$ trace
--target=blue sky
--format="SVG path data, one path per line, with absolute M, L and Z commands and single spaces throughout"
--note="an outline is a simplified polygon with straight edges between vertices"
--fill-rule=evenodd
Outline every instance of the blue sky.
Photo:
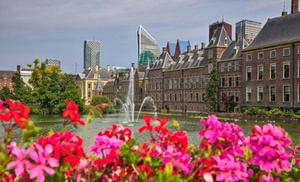
M 137 40 L 136 31 L 141 24 L 156 40 L 161 48 L 166 46 L 167 41 L 176 42 L 177 39 L 182 40 L 190 40 L 193 47 L 196 44 L 201 45 L 201 42 L 208 42 L 208 35 L 209 25 L 217 21 L 221 21 L 224 16 L 224 21 L 232 25 L 233 30 L 232 35 L 235 36 L 235 23 L 243 19 L 253 20 L 260 22 L 264 25 L 268 18 L 273 18 L 281 15 L 283 8 L 284 0 L 162 0 L 157 1 L 151 0 L 56 0 L 0 0 L 0 70 L 16 70 L 16 66 L 27 67 L 26 65 L 33 62 L 37 57 L 41 62 L 48 58 L 56 58 L 62 61 L 61 67 L 64 73 L 68 73 L 83 72 L 83 46 L 84 40 L 99 40 L 101 45 L 100 62 L 100 66 L 105 67 L 108 65 L 115 66 L 130 67 L 132 62 L 137 63 Z M 290 14 L 291 0 L 286 0 L 286 11 Z

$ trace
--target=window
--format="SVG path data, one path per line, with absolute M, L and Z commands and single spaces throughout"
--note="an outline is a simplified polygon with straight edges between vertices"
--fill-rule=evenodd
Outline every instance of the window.
M 276 56 L 276 50 L 272 50 L 274 51 L 270 51 L 270 58 L 275 58 Z
M 253 67 L 249 66 L 247 68 L 247 74 L 246 72 L 247 76 L 246 74 L 246 80 L 249 81 L 251 80 L 252 68 Z
M 298 54 L 300 54 L 300 46 L 298 46 Z
M 238 102 L 239 98 L 239 92 L 235 92 L 235 100 L 234 98 L 235 102 Z
M 199 99 L 199 95 L 200 94 L 196 93 L 196 100 L 198 103 Z
M 263 80 L 263 66 L 261 65 L 258 66 L 258 71 L 257 80 Z
M 202 88 L 206 88 L 205 83 L 205 76 L 202 76 L 202 84 L 201 82 Z
M 232 85 L 232 77 L 229 77 L 228 80 L 229 87 L 233 86 Z
M 166 93 L 164 96 L 165 97 L 165 101 L 168 101 L 168 98 Z
M 235 71 L 238 71 L 239 69 L 239 61 L 236 61 L 235 64 Z
M 179 101 L 183 100 L 182 99 L 182 94 L 180 92 L 179 97 Z
M 251 87 L 246 87 L 246 101 L 249 102 L 251 101 Z
M 284 78 L 289 78 L 290 71 L 290 67 L 289 62 L 284 62 L 283 65 L 284 69 L 283 72 L 284 70 L 283 76 L 284 74 Z
M 165 79 L 164 82 L 164 88 L 167 89 L 168 89 L 168 82 L 169 84 L 168 79 Z
M 283 101 L 285 102 L 289 102 L 290 89 L 289 86 L 283 86 L 284 88 L 283 87 L 284 91 L 284 100 Z
M 237 76 L 235 76 L 235 85 L 236 87 L 239 86 L 239 77 Z
M 193 101 L 193 93 L 190 93 L 190 101 Z
M 177 79 L 174 79 L 174 89 L 177 89 L 178 85 L 177 83 Z
M 174 97 L 174 101 L 177 101 L 177 94 L 175 92 Z
M 211 50 L 208 50 L 208 56 L 209 60 L 211 58 L 213 58 L 213 49 L 209 49 Z
M 224 72 L 225 70 L 225 63 L 221 63 L 221 72 Z
M 274 63 L 270 64 L 270 79 L 276 79 L 276 65 L 277 64 Z
M 221 79 L 221 87 L 225 87 L 225 78 L 223 76 Z
M 199 76 L 196 76 L 195 80 L 196 78 L 196 88 L 199 88 Z
M 184 88 L 187 88 L 187 84 L 188 80 L 187 78 L 184 78 Z
M 209 63 L 211 64 L 208 64 L 208 73 L 212 73 L 211 72 L 213 68 L 213 63 Z
M 263 59 L 264 58 L 264 54 L 261 52 L 259 53 L 258 54 L 258 59 Z
M 298 60 L 298 77 L 300 77 L 300 60 Z
M 229 72 L 233 71 L 233 67 L 232 62 L 228 62 L 228 70 Z
M 252 61 L 252 54 L 247 54 L 246 57 L 246 61 Z
M 260 85 L 257 89 L 257 100 L 258 102 L 262 102 L 263 100 L 263 87 L 261 86 Z
M 92 97 L 91 96 L 91 92 L 88 92 L 88 98 Z
M 190 88 L 193 88 L 193 77 L 190 77 Z
M 270 100 L 271 102 L 275 102 L 276 94 L 276 87 L 275 86 L 271 86 L 270 89 Z
M 300 85 L 298 85 L 298 102 L 300 102 Z
M 182 89 L 183 88 L 182 83 L 182 79 L 180 77 L 178 80 L 179 88 Z
M 91 84 L 89 82 L 88 84 L 88 88 L 91 88 Z
M 283 49 L 283 56 L 289 56 L 290 54 L 290 48 L 287 48 Z
M 205 99 L 205 93 L 202 93 L 202 100 L 204 103 Z
M 169 83 L 169 89 L 172 89 L 172 80 L 170 78 Z
M 172 94 L 169 94 L 169 101 L 172 101 Z

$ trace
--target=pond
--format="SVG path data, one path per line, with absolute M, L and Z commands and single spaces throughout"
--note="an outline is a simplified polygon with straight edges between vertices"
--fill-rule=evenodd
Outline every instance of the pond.
M 123 123 L 124 119 L 124 116 L 117 114 L 111 114 L 113 115 L 108 115 L 103 118 L 100 118 L 96 116 L 92 123 L 88 124 L 85 133 L 82 133 L 83 129 L 83 126 L 79 126 L 78 128 L 71 126 L 67 127 L 69 131 L 73 131 L 80 135 L 84 134 L 84 145 L 86 150 L 89 145 L 94 144 L 94 138 L 98 132 L 103 131 L 114 123 L 119 124 L 126 126 L 128 125 Z M 180 125 L 181 129 L 187 131 L 189 136 L 190 143 L 197 145 L 202 139 L 198 137 L 198 133 L 203 127 L 200 123 L 200 117 L 193 117 L 181 115 L 160 115 L 159 113 L 158 117 L 168 117 L 170 122 L 166 125 L 171 131 L 175 130 L 172 124 L 171 120 L 176 120 Z M 34 121 L 35 125 L 41 128 L 40 135 L 47 135 L 50 130 L 57 131 L 62 131 L 63 127 L 62 124 L 63 118 L 59 116 L 39 116 L 33 115 L 29 117 Z M 299 127 L 300 123 L 291 121 L 276 121 L 276 122 L 271 124 L 275 124 L 286 130 L 291 135 L 293 142 L 292 146 L 300 143 L 300 129 Z M 245 135 L 248 136 L 252 129 L 255 124 L 260 125 L 260 126 L 272 121 L 251 120 L 241 119 L 226 119 L 227 122 L 233 122 L 237 124 L 242 128 Z M 141 134 L 138 133 L 138 128 L 145 124 L 142 119 L 144 114 L 141 114 L 137 123 L 129 127 L 132 129 L 134 137 L 137 141 L 143 142 L 149 139 L 149 133 L 145 132 Z M 87 116 L 82 116 L 82 120 L 86 120 Z M 3 133 L 3 129 L 1 126 L 1 133 Z M 222 121 L 221 117 L 218 119 Z M 18 130 L 16 134 L 19 134 Z M 225 119 L 222 120 L 225 121 Z

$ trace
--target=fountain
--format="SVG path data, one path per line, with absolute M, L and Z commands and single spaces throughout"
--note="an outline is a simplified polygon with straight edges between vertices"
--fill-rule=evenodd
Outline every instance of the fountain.
M 142 104 L 141 105 L 137 116 L 136 121 L 138 121 L 141 110 L 143 107 L 146 102 L 147 104 L 147 101 L 151 101 L 150 102 L 154 108 L 154 116 L 157 117 L 157 113 L 156 110 L 157 110 L 156 106 L 154 102 L 154 99 L 152 97 L 148 96 L 146 96 L 143 100 Z

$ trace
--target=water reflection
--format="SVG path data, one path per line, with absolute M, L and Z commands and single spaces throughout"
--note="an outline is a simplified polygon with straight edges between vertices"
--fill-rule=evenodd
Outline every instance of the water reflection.
M 94 138 L 98 132 L 103 131 L 114 123 L 121 124 L 124 120 L 124 116 L 116 114 L 112 114 L 101 118 L 95 117 L 94 121 L 87 126 L 86 131 L 84 135 L 84 142 L 85 150 L 90 145 L 94 143 Z M 189 136 L 189 142 L 193 144 L 198 145 L 201 139 L 198 137 L 198 133 L 203 127 L 199 122 L 201 118 L 194 118 L 186 116 L 178 115 L 158 115 L 158 117 L 167 117 L 170 121 L 177 120 L 180 125 L 181 129 L 187 131 Z M 62 131 L 63 129 L 62 122 L 63 118 L 59 116 L 31 116 L 32 121 L 34 121 L 35 125 L 41 128 L 40 135 L 46 136 L 50 130 L 57 131 Z M 299 123 L 286 121 L 282 122 L 277 121 L 276 123 L 271 123 L 277 125 L 281 127 L 287 131 L 291 136 L 293 140 L 293 145 L 300 143 Z M 236 123 L 242 128 L 245 135 L 248 136 L 252 129 L 255 124 L 260 125 L 268 124 L 266 122 L 255 120 L 245 120 L 225 119 L 219 118 L 219 120 Z M 145 123 L 140 118 L 138 122 L 129 128 L 132 128 L 134 138 L 139 142 L 143 142 L 149 139 L 149 133 L 145 132 L 141 134 L 138 133 L 138 129 Z M 83 126 L 76 128 L 73 126 L 68 126 L 68 130 L 76 133 L 81 136 L 83 130 Z M 172 122 L 168 122 L 167 127 L 172 131 L 174 131 L 174 127 L 172 126 Z M 20 136 L 20 129 L 14 133 Z M 17 137 L 13 140 L 20 141 L 20 137 Z M 82 116 L 82 120 L 86 120 L 87 116 Z M 0 133 L 4 134 L 3 133 L 3 128 L 0 127 Z M 127 124 L 123 124 L 121 125 L 127 126 Z

